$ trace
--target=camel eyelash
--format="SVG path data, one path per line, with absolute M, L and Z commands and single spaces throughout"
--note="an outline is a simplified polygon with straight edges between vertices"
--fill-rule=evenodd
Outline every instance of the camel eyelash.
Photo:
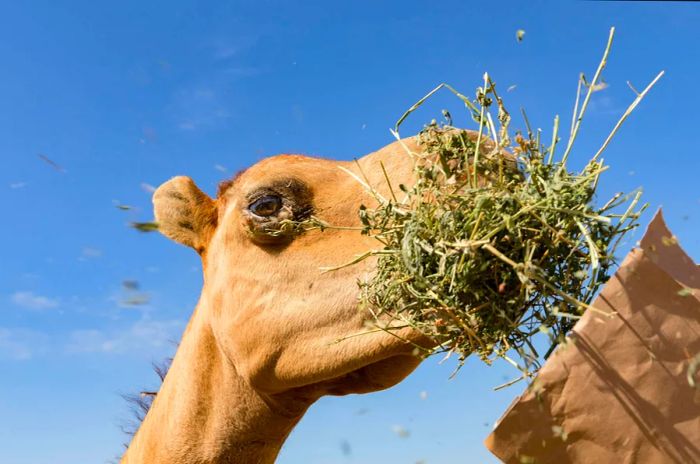
M 311 191 L 303 181 L 295 178 L 287 178 L 274 181 L 264 186 L 255 189 L 246 195 L 246 201 L 248 206 L 266 196 L 276 196 L 280 197 L 284 205 L 289 207 L 293 212 L 295 217 L 308 217 L 313 209 L 312 204 L 312 195 Z

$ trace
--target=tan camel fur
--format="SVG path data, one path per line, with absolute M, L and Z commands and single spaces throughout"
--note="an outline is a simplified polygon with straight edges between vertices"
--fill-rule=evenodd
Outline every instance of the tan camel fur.
M 363 204 L 372 207 L 376 202 L 359 182 L 340 167 L 362 176 L 357 164 L 293 155 L 278 155 L 258 163 L 224 185 L 215 200 L 206 195 L 187 177 L 176 177 L 160 186 L 153 196 L 155 215 L 163 235 L 195 249 L 202 258 L 204 282 L 200 299 L 186 329 L 170 369 L 151 408 L 122 459 L 123 464 L 146 464 L 225 463 L 258 464 L 273 463 L 286 437 L 311 404 L 324 395 L 340 395 L 371 392 L 391 387 L 407 376 L 421 361 L 412 354 L 414 347 L 399 338 L 423 345 L 427 342 L 411 329 L 398 330 L 396 337 L 380 331 L 346 339 L 367 330 L 368 314 L 358 306 L 358 280 L 372 271 L 373 260 L 324 274 L 319 268 L 343 264 L 380 244 L 374 239 L 349 230 L 312 230 L 296 236 L 269 237 L 263 230 L 275 228 L 282 219 L 302 219 L 312 214 L 335 226 L 359 226 L 358 209 Z M 417 152 L 416 139 L 404 139 L 359 159 L 359 165 L 373 187 L 386 196 L 390 194 L 380 163 L 387 169 L 395 189 L 399 183 L 412 184 L 412 162 L 403 145 Z

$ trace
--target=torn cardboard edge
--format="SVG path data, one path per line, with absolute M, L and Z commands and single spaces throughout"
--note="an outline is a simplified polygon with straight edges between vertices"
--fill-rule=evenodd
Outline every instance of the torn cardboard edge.
M 505 463 L 666 463 L 683 464 L 700 462 L 700 389 L 692 387 L 688 381 L 688 368 L 692 360 L 700 351 L 700 267 L 688 257 L 666 225 L 660 209 L 650 223 L 638 247 L 632 250 L 591 305 L 614 316 L 610 317 L 594 311 L 587 311 L 570 334 L 569 341 L 557 349 L 525 392 L 512 403 L 485 441 L 487 448 Z

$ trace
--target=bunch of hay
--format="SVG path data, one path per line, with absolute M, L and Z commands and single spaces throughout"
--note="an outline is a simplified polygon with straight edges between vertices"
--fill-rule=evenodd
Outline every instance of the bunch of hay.
M 412 326 L 434 341 L 437 347 L 426 354 L 442 351 L 458 354 L 462 362 L 472 352 L 488 363 L 498 356 L 509 361 L 529 377 L 538 367 L 542 357 L 533 340 L 539 334 L 546 334 L 551 342 L 544 358 L 561 341 L 588 306 L 614 266 L 615 249 L 624 234 L 637 226 L 637 220 L 646 205 L 639 205 L 641 192 L 619 193 L 603 203 L 595 197 L 601 174 L 608 168 L 599 157 L 619 127 L 663 73 L 659 74 L 629 107 L 602 146 L 581 170 L 570 169 L 567 162 L 590 98 L 597 87 L 610 50 L 613 29 L 602 60 L 590 85 L 581 75 L 570 135 L 562 156 L 556 157 L 558 122 L 556 117 L 550 144 L 542 144 L 540 131 L 534 134 L 530 129 L 511 137 L 509 127 L 511 118 L 488 74 L 473 101 L 444 83 L 432 91 L 401 116 L 394 132 L 398 140 L 399 125 L 439 88 L 446 88 L 460 98 L 479 128 L 476 134 L 451 127 L 446 111 L 447 124 L 430 123 L 418 134 L 420 152 L 406 152 L 413 157 L 416 181 L 413 186 L 391 185 L 390 176 L 385 176 L 393 193 L 389 199 L 375 193 L 378 207 L 361 207 L 362 232 L 377 239 L 382 244 L 377 251 L 366 254 L 378 256 L 377 273 L 361 284 L 362 299 L 381 329 L 391 331 L 399 327 Z M 497 110 L 496 125 L 489 110 Z
M 363 300 L 380 322 L 383 314 L 419 330 L 437 344 L 437 350 L 459 353 L 460 361 L 473 352 L 488 363 L 496 356 L 507 359 L 529 376 L 541 357 L 532 340 L 539 334 L 547 334 L 551 343 L 545 357 L 563 338 L 586 309 L 602 284 L 606 282 L 615 263 L 614 252 L 623 235 L 637 226 L 637 220 L 646 205 L 639 205 L 641 191 L 626 195 L 619 193 L 604 203 L 595 198 L 600 176 L 607 168 L 600 156 L 619 127 L 663 73 L 659 74 L 628 108 L 599 151 L 578 171 L 566 165 L 590 98 L 599 83 L 615 30 L 611 30 L 604 56 L 590 85 L 581 75 L 569 140 L 561 157 L 556 157 L 558 117 L 550 145 L 542 144 L 540 132 L 509 135 L 510 116 L 487 74 L 473 101 L 446 85 L 441 85 L 418 102 L 398 121 L 395 134 L 403 120 L 438 89 L 445 87 L 462 100 L 479 127 L 476 135 L 448 126 L 432 122 L 419 133 L 420 153 L 409 153 L 414 159 L 416 182 L 410 189 L 400 185 L 402 199 L 377 197 L 379 206 L 360 210 L 364 232 L 382 242 L 376 275 L 361 284 Z M 493 106 L 497 111 L 498 128 L 489 112 Z M 388 331 L 397 324 L 383 325 Z
M 545 149 L 535 140 L 517 135 L 512 157 L 502 151 L 508 145 L 491 143 L 465 131 L 431 123 L 419 133 L 420 153 L 414 153 L 416 182 L 411 188 L 401 187 L 403 199 L 381 200 L 376 208 L 361 208 L 360 215 L 365 232 L 381 242 L 376 275 L 361 284 L 363 301 L 379 321 L 393 320 L 386 328 L 411 325 L 436 342 L 439 351 L 458 352 L 461 361 L 472 352 L 488 363 L 495 356 L 510 359 L 509 352 L 519 353 L 522 362 L 517 364 L 526 372 L 540 357 L 532 341 L 535 334 L 546 333 L 554 344 L 560 342 L 586 308 L 614 264 L 614 247 L 625 233 L 635 227 L 642 208 L 636 209 L 641 192 L 628 196 L 619 193 L 600 207 L 593 205 L 599 178 L 607 167 L 595 158 L 579 171 L 570 171 L 563 161 L 553 161 L 552 149 Z M 493 83 L 488 83 L 479 102 L 486 109 L 490 94 L 498 101 Z M 612 212 L 627 202 L 627 208 L 621 215 Z M 483 145 L 492 147 L 484 153 Z

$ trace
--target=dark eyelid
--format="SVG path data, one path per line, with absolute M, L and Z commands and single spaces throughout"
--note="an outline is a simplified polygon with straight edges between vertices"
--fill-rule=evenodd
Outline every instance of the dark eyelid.
M 262 187 L 249 192 L 246 196 L 246 200 L 249 205 L 262 198 L 265 196 L 272 195 L 276 196 L 283 197 L 280 193 L 271 188 L 267 187 Z
M 302 198 L 309 195 L 308 189 L 303 182 L 295 178 L 291 177 L 289 178 L 278 178 L 267 182 L 263 185 L 257 187 L 247 193 L 246 198 L 249 201 L 254 201 L 264 195 L 277 195 L 286 198 Z

